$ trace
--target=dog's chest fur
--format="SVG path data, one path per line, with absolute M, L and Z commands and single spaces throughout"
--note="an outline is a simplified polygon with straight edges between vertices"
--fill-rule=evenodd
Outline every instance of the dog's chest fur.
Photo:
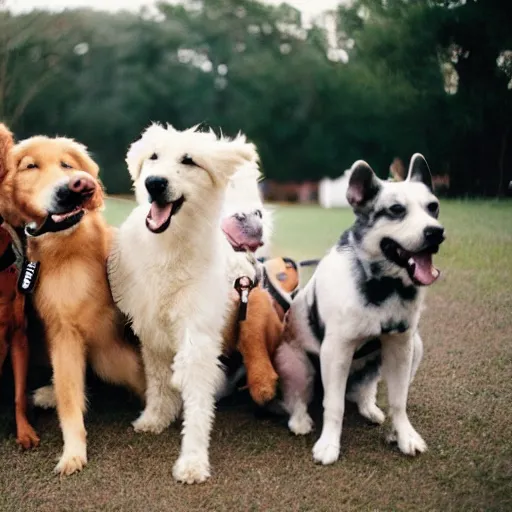
M 188 327 L 203 332 L 220 332 L 228 308 L 228 287 L 222 262 L 223 251 L 220 242 L 224 242 L 219 228 L 219 245 L 212 244 L 206 253 L 208 260 L 199 256 L 200 252 L 196 250 L 194 255 L 188 254 L 186 246 L 175 242 L 166 244 L 163 236 L 149 233 L 135 211 L 128 220 L 115 242 L 114 249 L 109 259 L 109 278 L 114 299 L 120 310 L 131 319 L 133 329 L 144 344 L 150 344 L 154 351 L 164 353 L 176 353 L 185 336 L 184 328 Z
M 369 268 L 371 264 L 365 265 L 349 250 L 340 250 L 334 248 L 320 263 L 315 275 L 305 289 L 302 300 L 306 300 L 308 315 L 307 321 L 310 329 L 319 344 L 323 338 L 327 324 L 335 322 L 339 325 L 338 330 L 345 333 L 350 340 L 358 339 L 362 342 L 370 338 L 379 336 L 383 334 L 390 335 L 416 329 L 419 318 L 420 308 L 423 298 L 423 291 L 409 282 L 401 274 L 387 275 L 385 269 Z

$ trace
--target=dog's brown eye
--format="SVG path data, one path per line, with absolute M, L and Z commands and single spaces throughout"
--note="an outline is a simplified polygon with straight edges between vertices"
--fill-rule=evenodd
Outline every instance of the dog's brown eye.
M 255 210 L 254 214 L 261 219 L 262 218 L 262 214 L 261 210 L 257 209 L 258 210 Z
M 62 168 L 66 169 L 70 169 L 73 167 L 65 162 L 61 162 L 61 164 Z
M 393 204 L 389 209 L 390 213 L 394 216 L 399 217 L 404 215 L 406 211 L 406 209 L 403 205 L 399 204 Z
M 154 153 L 150 156 L 150 160 L 156 160 L 158 159 L 158 155 L 155 153 Z
M 186 154 L 182 157 L 181 162 L 182 164 L 187 165 L 194 166 L 196 165 L 192 158 L 189 154 Z
M 436 202 L 432 202 L 427 205 L 427 208 L 430 214 L 434 216 L 437 216 L 439 212 L 439 204 Z
M 33 169 L 37 168 L 37 165 L 35 163 L 31 163 L 27 165 L 26 168 L 27 169 Z

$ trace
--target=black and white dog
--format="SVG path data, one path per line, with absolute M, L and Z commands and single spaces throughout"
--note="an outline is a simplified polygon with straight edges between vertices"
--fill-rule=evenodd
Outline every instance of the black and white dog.
M 345 394 L 358 404 L 361 413 L 374 422 L 383 423 L 385 416 L 376 404 L 376 392 L 381 369 L 387 382 L 392 430 L 388 440 L 397 442 L 400 450 L 409 456 L 426 450 L 426 444 L 410 423 L 406 410 L 409 386 L 421 360 L 423 346 L 417 330 L 426 286 L 432 284 L 440 274 L 432 263 L 432 255 L 437 252 L 444 239 L 444 230 L 438 220 L 439 202 L 433 194 L 430 170 L 423 156 L 416 153 L 411 160 L 407 179 L 403 182 L 380 181 L 366 162 L 358 160 L 352 167 L 347 196 L 356 216 L 355 224 L 343 234 L 338 243 L 321 261 L 313 277 L 293 302 L 287 321 L 283 342 L 277 354 L 276 363 L 281 379 L 285 409 L 290 413 L 289 428 L 296 434 L 305 434 L 311 431 L 313 424 L 307 410 L 312 394 L 314 371 L 307 354 L 319 354 L 324 396 L 323 430 L 313 449 L 314 461 L 324 464 L 334 463 L 339 457 Z

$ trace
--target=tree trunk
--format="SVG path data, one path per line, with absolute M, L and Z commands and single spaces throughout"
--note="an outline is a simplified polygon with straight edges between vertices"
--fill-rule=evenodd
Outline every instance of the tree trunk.
M 502 138 L 500 154 L 498 165 L 499 173 L 499 179 L 498 184 L 497 197 L 504 197 L 504 182 L 503 184 L 504 176 L 505 160 L 507 149 L 508 138 L 510 130 L 510 126 L 507 126 L 505 130 Z

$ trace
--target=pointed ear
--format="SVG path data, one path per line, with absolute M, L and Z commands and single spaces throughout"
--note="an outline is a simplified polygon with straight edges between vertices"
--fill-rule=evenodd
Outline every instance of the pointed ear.
M 424 157 L 419 153 L 417 153 L 412 156 L 409 167 L 408 175 L 406 181 L 420 182 L 424 183 L 431 191 L 433 189 L 431 172 L 427 163 Z
M 13 136 L 9 129 L 2 123 L 0 123 L 0 181 L 2 181 L 5 176 L 7 172 L 7 168 L 8 154 L 11 149 L 14 145 L 14 141 Z
M 359 160 L 354 163 L 351 169 L 351 173 L 347 193 L 347 199 L 349 203 L 354 209 L 364 207 L 367 202 L 372 200 L 378 193 L 381 187 L 380 181 L 375 174 L 371 167 L 364 160 Z

